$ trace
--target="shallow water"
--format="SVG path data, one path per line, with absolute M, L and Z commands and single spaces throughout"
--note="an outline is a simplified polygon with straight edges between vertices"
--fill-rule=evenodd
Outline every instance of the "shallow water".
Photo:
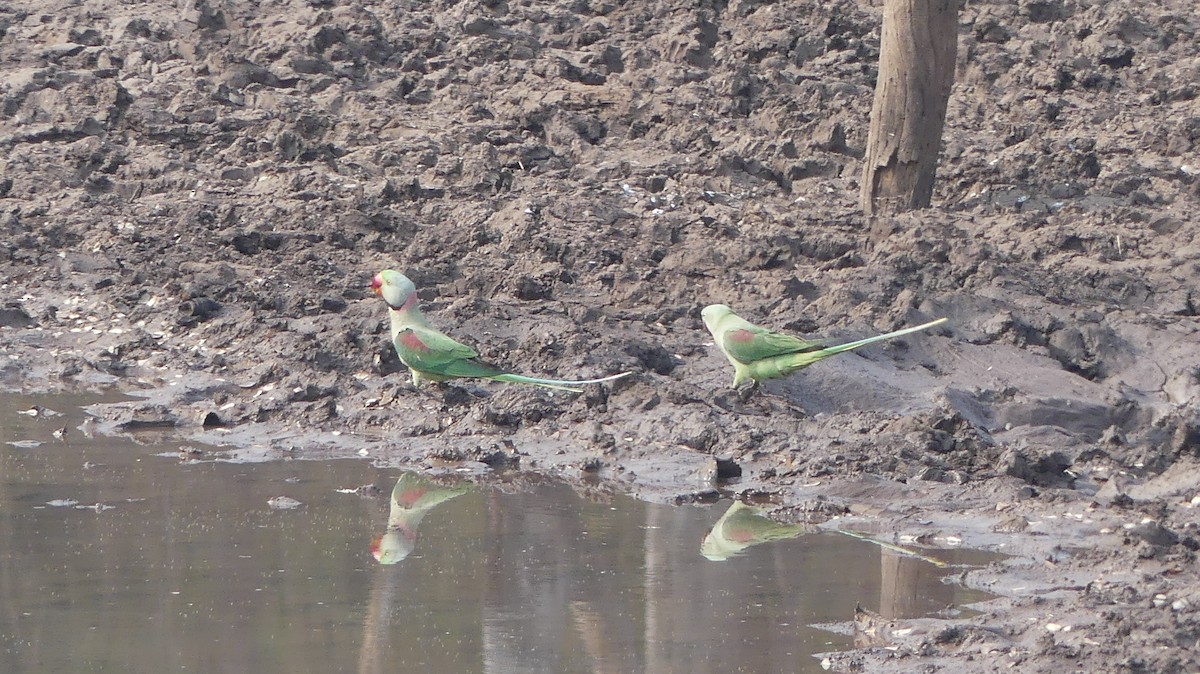
M 847 622 L 858 603 L 892 617 L 924 615 L 983 596 L 940 580 L 954 569 L 843 535 L 777 527 L 741 506 L 667 507 L 521 478 L 522 484 L 471 484 L 446 476 L 430 479 L 360 461 L 225 463 L 176 458 L 180 443 L 142 445 L 123 438 L 87 438 L 76 427 L 84 418 L 76 405 L 94 399 L 0 396 L 0 666 L 5 673 L 63 671 L 124 672 L 702 672 L 823 671 L 811 654 L 850 647 L 852 637 L 811 627 L 812 623 Z M 968 551 L 922 551 L 943 561 L 980 560 Z M 19 414 L 36 403 L 67 413 L 62 418 Z M 366 496 L 352 489 L 369 483 L 378 489 Z M 52 434 L 66 425 L 65 442 Z

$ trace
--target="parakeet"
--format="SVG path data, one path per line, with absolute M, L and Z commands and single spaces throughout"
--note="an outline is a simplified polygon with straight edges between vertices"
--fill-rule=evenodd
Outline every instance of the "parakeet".
M 790 539 L 816 530 L 814 526 L 803 524 L 782 524 L 767 517 L 765 509 L 735 501 L 705 536 L 701 545 L 701 554 L 706 558 L 713 561 L 723 561 L 742 552 L 752 546 L 773 541 Z
M 765 380 L 786 377 L 805 367 L 831 356 L 871 344 L 933 327 L 948 321 L 943 318 L 921 325 L 832 347 L 822 347 L 820 343 L 802 340 L 757 326 L 739 317 L 727 305 L 718 304 L 705 307 L 702 312 L 703 322 L 713 336 L 718 347 L 734 367 L 733 388 L 748 382 L 758 383 Z
M 521 383 L 580 393 L 582 385 L 611 381 L 632 374 L 627 372 L 597 379 L 575 380 L 557 380 L 537 378 L 514 374 L 479 360 L 475 350 L 454 340 L 431 326 L 418 307 L 418 297 L 414 283 L 404 275 L 392 270 L 385 270 L 374 276 L 370 288 L 388 304 L 391 326 L 391 339 L 399 358 L 411 371 L 414 384 L 419 386 L 424 381 L 438 382 L 456 378 L 481 378 L 504 382 Z

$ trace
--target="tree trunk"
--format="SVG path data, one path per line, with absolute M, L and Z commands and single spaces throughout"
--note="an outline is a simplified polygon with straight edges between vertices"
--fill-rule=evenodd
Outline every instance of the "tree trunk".
M 865 214 L 892 213 L 928 207 L 931 199 L 947 104 L 954 77 L 957 42 L 957 0 L 885 0 L 881 37 L 881 56 L 867 144 L 860 202 Z

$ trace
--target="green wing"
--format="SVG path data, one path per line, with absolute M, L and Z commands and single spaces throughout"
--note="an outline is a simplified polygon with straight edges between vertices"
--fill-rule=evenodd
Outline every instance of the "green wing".
M 820 344 L 773 332 L 742 320 L 739 324 L 731 326 L 721 331 L 721 346 L 730 357 L 744 364 L 748 364 L 764 359 L 786 354 L 818 350 L 822 348 Z
M 410 326 L 396 333 L 393 343 L 399 357 L 408 367 L 421 371 L 442 374 L 446 367 L 454 363 L 472 359 L 479 355 L 475 350 L 435 330 L 419 326 Z

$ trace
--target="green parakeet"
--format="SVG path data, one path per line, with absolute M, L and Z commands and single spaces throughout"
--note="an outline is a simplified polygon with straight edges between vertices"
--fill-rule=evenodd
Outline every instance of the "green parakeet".
M 739 317 L 726 305 L 717 304 L 705 307 L 702 312 L 703 322 L 713 336 L 718 347 L 734 367 L 733 388 L 748 382 L 758 383 L 765 380 L 786 377 L 805 367 L 831 356 L 871 344 L 937 326 L 948 320 L 943 318 L 921 325 L 831 347 L 822 347 L 820 343 L 802 340 L 757 326 Z
M 815 526 L 803 524 L 784 525 L 767 517 L 764 509 L 735 501 L 705 536 L 701 545 L 701 554 L 706 558 L 713 561 L 723 561 L 742 552 L 749 547 L 768 542 L 795 538 L 803 534 L 815 531 Z
M 557 380 L 537 378 L 514 374 L 479 360 L 475 350 L 454 340 L 431 326 L 418 307 L 418 297 L 414 283 L 404 275 L 392 270 L 384 270 L 372 278 L 371 289 L 388 303 L 392 343 L 400 359 L 411 371 L 414 384 L 419 386 L 424 381 L 438 382 L 456 378 L 481 378 L 504 382 L 529 384 L 579 393 L 581 385 L 611 381 L 632 374 L 627 372 L 601 378 L 581 380 Z

